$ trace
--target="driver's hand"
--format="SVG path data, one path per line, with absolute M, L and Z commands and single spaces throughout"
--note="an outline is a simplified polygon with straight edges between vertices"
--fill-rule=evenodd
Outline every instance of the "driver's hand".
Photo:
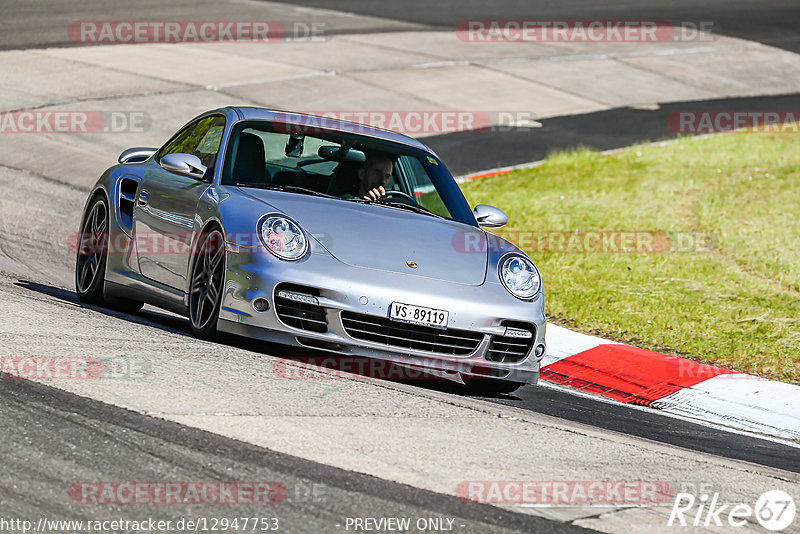
M 367 193 L 363 198 L 366 200 L 370 200 L 375 201 L 382 197 L 386 195 L 386 189 L 382 186 L 373 189 L 367 192 Z

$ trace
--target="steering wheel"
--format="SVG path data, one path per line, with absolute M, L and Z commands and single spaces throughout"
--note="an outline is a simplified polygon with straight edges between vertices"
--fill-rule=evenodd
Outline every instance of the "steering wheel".
M 408 200 L 414 204 L 418 204 L 415 198 L 408 194 L 403 191 L 397 190 L 388 190 L 385 195 L 378 199 L 378 203 L 390 197 L 398 196 L 397 197 L 403 198 Z

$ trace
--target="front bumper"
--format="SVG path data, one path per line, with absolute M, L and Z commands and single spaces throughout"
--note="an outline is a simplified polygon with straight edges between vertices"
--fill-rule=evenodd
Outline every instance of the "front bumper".
M 342 356 L 365 357 L 394 362 L 402 365 L 435 370 L 441 376 L 457 379 L 464 377 L 486 377 L 535 384 L 538 379 L 541 356 L 536 358 L 535 350 L 538 345 L 543 356 L 545 331 L 544 302 L 542 293 L 530 302 L 522 301 L 510 295 L 500 283 L 487 282 L 479 286 L 469 286 L 414 275 L 355 267 L 342 263 L 325 251 L 313 252 L 298 262 L 283 262 L 259 247 L 248 248 L 229 246 L 226 256 L 226 282 L 218 324 L 219 331 L 283 344 L 334 352 Z M 343 325 L 342 314 L 348 312 L 386 319 L 391 302 L 402 302 L 432 308 L 447 310 L 450 314 L 447 332 L 461 330 L 481 335 L 476 348 L 467 354 L 457 355 L 401 347 L 352 337 Z M 316 332 L 291 326 L 282 321 L 275 309 L 275 287 L 285 283 L 314 289 L 327 323 L 327 332 Z M 506 332 L 505 320 L 530 325 L 533 337 L 527 357 L 517 362 L 499 362 L 486 358 L 491 343 Z M 266 299 L 270 305 L 266 311 L 258 312 L 252 304 L 257 299 Z

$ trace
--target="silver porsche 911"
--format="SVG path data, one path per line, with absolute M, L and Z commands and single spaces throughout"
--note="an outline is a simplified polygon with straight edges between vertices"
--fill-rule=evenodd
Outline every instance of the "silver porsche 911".
M 504 226 L 508 218 L 497 208 L 479 204 L 472 211 L 449 172 L 433 151 L 417 140 L 392 132 L 345 121 L 257 108 L 230 107 L 204 113 L 180 129 L 162 148 L 130 148 L 98 180 L 84 208 L 77 249 L 76 287 L 79 300 L 135 313 L 145 302 L 189 317 L 193 334 L 205 338 L 226 333 L 348 356 L 386 361 L 458 380 L 480 393 L 504 393 L 537 381 L 545 346 L 544 297 L 539 273 L 533 262 L 514 245 L 482 229 Z

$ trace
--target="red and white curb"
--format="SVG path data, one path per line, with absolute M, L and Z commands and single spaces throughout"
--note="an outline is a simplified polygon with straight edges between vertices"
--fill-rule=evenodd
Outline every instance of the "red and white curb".
M 685 359 L 635 347 L 576 332 L 548 323 L 546 337 L 548 352 L 542 361 L 540 377 L 544 381 L 584 392 L 602 396 L 617 402 L 654 408 L 668 414 L 779 438 L 800 441 L 800 387 L 719 368 Z

